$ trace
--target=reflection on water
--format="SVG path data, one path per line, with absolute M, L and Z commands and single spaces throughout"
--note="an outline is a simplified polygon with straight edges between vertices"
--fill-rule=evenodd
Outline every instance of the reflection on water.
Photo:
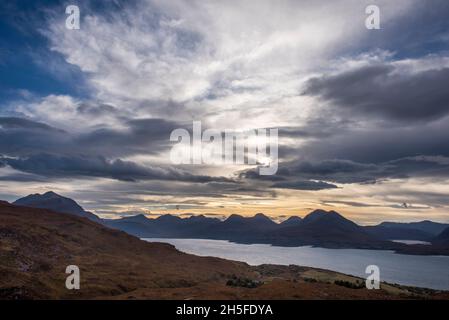
M 420 244 L 427 245 L 431 245 L 431 243 L 426 241 L 412 240 L 391 240 L 394 242 L 401 243 L 409 245 Z

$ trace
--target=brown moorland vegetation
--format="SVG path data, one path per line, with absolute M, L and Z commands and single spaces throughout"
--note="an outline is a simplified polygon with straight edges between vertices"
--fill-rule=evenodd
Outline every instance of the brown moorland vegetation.
M 253 267 L 243 263 L 211 257 L 200 257 L 180 252 L 171 245 L 160 243 L 149 243 L 120 231 L 110 229 L 88 219 L 48 210 L 16 206 L 1 201 L 0 206 L 0 299 L 414 299 L 449 299 L 449 293 L 394 285 L 382 284 L 382 290 L 368 290 L 360 287 L 361 279 L 325 270 L 294 266 L 264 265 Z M 78 265 L 81 272 L 81 290 L 68 290 L 65 286 L 65 268 L 69 265 Z

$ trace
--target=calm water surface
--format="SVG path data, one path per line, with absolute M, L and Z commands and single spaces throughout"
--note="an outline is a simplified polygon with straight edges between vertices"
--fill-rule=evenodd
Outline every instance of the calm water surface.
M 195 239 L 169 239 L 152 238 L 143 240 L 154 242 L 164 242 L 172 244 L 181 251 L 201 256 L 211 256 L 246 262 L 251 265 L 270 264 L 277 264 L 286 265 L 293 264 L 327 269 L 358 276 L 365 277 L 365 267 L 374 264 L 380 267 L 381 281 L 406 285 L 449 290 L 449 256 L 422 256 L 395 254 L 394 252 L 385 250 L 341 249 L 334 249 L 316 248 L 308 246 L 296 247 L 278 247 L 265 244 L 239 244 L 221 240 Z

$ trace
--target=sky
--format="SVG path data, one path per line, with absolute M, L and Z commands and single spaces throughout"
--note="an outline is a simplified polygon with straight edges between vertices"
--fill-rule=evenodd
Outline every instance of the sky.
M 41 193 L 51 190 L 74 199 L 86 209 L 108 219 L 144 213 L 148 216 L 169 213 L 180 215 L 201 214 L 224 217 L 231 214 L 251 215 L 262 212 L 279 221 L 291 215 L 302 216 L 316 208 L 335 210 L 361 224 L 373 224 L 383 221 L 415 221 L 427 219 L 449 223 L 449 18 L 449 3 L 444 0 L 357 1 L 353 0 L 317 1 L 186 1 L 176 0 L 118 1 L 9 1 L 0 3 L 0 198 L 11 201 L 31 193 Z M 278 128 L 278 171 L 273 175 L 260 175 L 258 168 L 264 164 L 174 164 L 169 157 L 177 142 L 169 140 L 174 129 L 185 129 L 191 132 L 194 121 L 200 121 L 203 129 L 234 132 L 267 128 Z M 367 5 L 377 5 L 380 10 L 380 29 L 366 29 Z M 80 29 L 67 29 L 67 5 L 77 5 L 80 11 Z

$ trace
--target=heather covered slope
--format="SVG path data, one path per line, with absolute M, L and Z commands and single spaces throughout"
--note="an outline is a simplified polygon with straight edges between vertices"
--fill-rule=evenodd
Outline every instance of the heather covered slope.
M 277 266 L 267 265 L 252 267 L 244 263 L 209 257 L 199 257 L 179 252 L 173 246 L 159 243 L 148 243 L 121 231 L 113 230 L 84 218 L 42 209 L 15 206 L 1 201 L 0 209 L 0 299 L 57 299 L 61 298 L 78 299 L 104 298 L 113 299 L 147 298 L 152 299 L 297 299 L 301 298 L 330 299 L 387 299 L 410 298 L 448 298 L 446 293 L 382 284 L 382 290 L 353 289 L 351 284 L 360 287 L 361 279 L 329 271 L 293 266 Z M 72 264 L 79 266 L 81 271 L 81 289 L 69 291 L 65 287 L 65 267 Z
M 1 203 L 0 208 L 0 237 L 1 241 L 0 252 L 0 297 L 5 298 L 16 296 L 24 298 L 90 298 L 100 296 L 113 296 L 127 293 L 137 289 L 172 288 L 193 287 L 203 282 L 218 281 L 226 282 L 228 276 L 235 274 L 254 278 L 255 274 L 246 264 L 214 258 L 201 258 L 181 253 L 172 246 L 167 244 L 147 243 L 123 232 L 104 227 L 87 219 L 41 209 L 34 209 Z M 73 264 L 79 266 L 81 271 L 81 290 L 76 292 L 65 289 L 65 267 Z

